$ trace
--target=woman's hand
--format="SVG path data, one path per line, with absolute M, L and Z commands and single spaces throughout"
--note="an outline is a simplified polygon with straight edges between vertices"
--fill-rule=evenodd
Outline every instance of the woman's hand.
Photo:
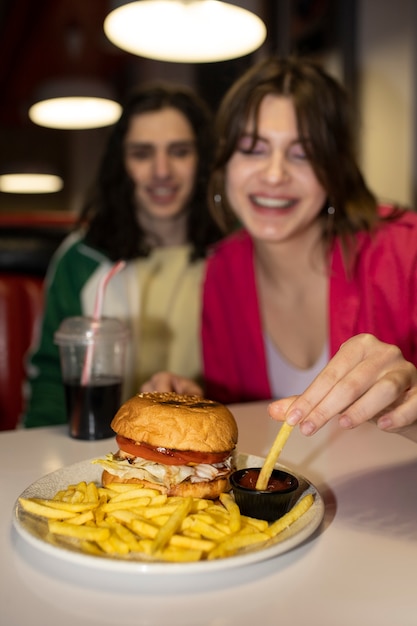
M 313 434 L 331 419 L 337 417 L 341 428 L 353 428 L 366 421 L 373 420 L 381 430 L 400 433 L 417 441 L 417 370 L 415 366 L 404 359 L 399 348 L 382 342 L 369 334 L 363 334 L 353 337 L 343 344 L 336 354 L 301 396 L 287 398 L 273 402 L 269 408 L 270 415 L 275 419 L 294 425 L 299 424 L 301 432 L 305 435 Z
M 144 383 L 141 388 L 141 392 L 175 392 L 182 395 L 197 395 L 203 397 L 203 389 L 194 381 L 190 379 L 176 375 L 170 372 L 159 372 L 151 377 L 151 379 Z

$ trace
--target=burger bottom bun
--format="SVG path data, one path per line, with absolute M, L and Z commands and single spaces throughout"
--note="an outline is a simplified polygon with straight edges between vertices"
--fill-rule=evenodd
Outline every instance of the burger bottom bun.
M 177 485 L 173 485 L 169 488 L 159 484 L 136 478 L 124 479 L 105 470 L 102 472 L 102 481 L 103 487 L 112 483 L 137 484 L 160 491 L 163 494 L 170 496 L 192 497 L 210 499 L 217 499 L 221 493 L 229 491 L 230 487 L 229 481 L 227 477 L 219 478 L 215 480 L 203 482 L 197 482 L 193 483 L 189 481 L 185 481 Z

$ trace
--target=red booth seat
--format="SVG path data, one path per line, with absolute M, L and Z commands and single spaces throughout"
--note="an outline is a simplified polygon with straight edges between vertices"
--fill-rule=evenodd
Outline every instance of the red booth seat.
M 24 409 L 24 397 L 23 388 L 26 375 L 25 362 L 29 348 L 39 325 L 43 309 L 43 281 L 51 256 L 63 239 L 74 226 L 76 216 L 68 212 L 11 212 L 0 212 L 0 430 L 14 429 L 18 423 Z
M 23 387 L 25 376 L 25 358 L 38 326 L 42 312 L 43 294 L 43 281 L 41 277 L 20 275 L 0 274 L 0 430 L 15 429 L 24 408 L 24 398 Z

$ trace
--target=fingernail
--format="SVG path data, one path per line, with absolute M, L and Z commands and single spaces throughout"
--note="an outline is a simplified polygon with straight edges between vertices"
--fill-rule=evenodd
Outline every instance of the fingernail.
M 377 422 L 377 426 L 382 429 L 389 429 L 393 424 L 391 418 L 387 417 L 381 417 Z
M 309 421 L 305 421 L 300 427 L 300 431 L 305 435 L 311 435 L 316 430 L 315 425 L 311 422 Z
M 343 428 L 348 429 L 353 427 L 353 425 L 352 421 L 348 416 L 344 415 L 339 418 L 339 425 Z
M 287 424 L 291 425 L 289 426 L 294 426 L 300 422 L 302 418 L 302 414 L 300 410 L 299 409 L 298 409 L 291 410 L 286 419 Z

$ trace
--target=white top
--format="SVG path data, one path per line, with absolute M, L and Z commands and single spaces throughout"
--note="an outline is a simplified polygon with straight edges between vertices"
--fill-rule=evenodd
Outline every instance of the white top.
M 313 537 L 293 550 L 264 562 L 204 575 L 130 576 L 90 570 L 46 556 L 23 542 L 11 528 L 12 511 L 15 500 L 28 485 L 58 468 L 101 455 L 115 449 L 114 441 L 89 442 L 69 439 L 65 425 L 0 433 L 0 555 L 0 622 L 2 626 L 42 626 L 52 624 L 63 626 L 112 626 L 116 624 L 156 626 L 273 626 L 415 626 L 417 618 L 416 572 L 417 564 L 417 444 L 397 435 L 382 433 L 371 423 L 354 430 L 341 432 L 335 421 L 310 438 L 303 437 L 296 428 L 284 448 L 280 462 L 301 473 L 316 485 L 326 502 L 325 522 Z M 279 427 L 267 414 L 267 402 L 232 406 L 239 428 L 239 450 L 265 456 Z
M 296 367 L 286 360 L 276 348 L 269 336 L 265 333 L 264 340 L 268 373 L 271 389 L 272 397 L 277 398 L 301 394 L 309 385 L 325 366 L 329 362 L 327 341 L 318 360 L 312 367 L 305 369 L 301 369 Z
M 148 257 L 142 257 L 129 262 L 127 266 L 110 280 L 107 286 L 103 306 L 103 315 L 113 316 L 124 321 L 130 329 L 131 337 L 128 353 L 128 380 L 125 386 L 125 400 L 137 392 L 142 384 L 158 371 L 172 371 L 193 379 L 201 379 L 202 363 L 199 336 L 199 331 L 201 312 L 201 291 L 205 262 L 202 258 L 191 263 L 189 259 L 191 246 L 183 245 L 155 248 Z M 82 293 L 83 311 L 90 315 L 94 309 L 97 290 L 103 276 L 109 269 L 109 263 L 102 263 L 86 284 Z

